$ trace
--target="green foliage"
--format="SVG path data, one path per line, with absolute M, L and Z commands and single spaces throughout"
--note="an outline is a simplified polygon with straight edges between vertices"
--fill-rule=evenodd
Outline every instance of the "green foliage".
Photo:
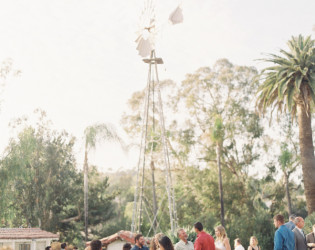
M 315 41 L 311 39 L 311 36 L 304 37 L 301 35 L 294 37 L 288 42 L 289 52 L 280 49 L 281 56 L 270 54 L 268 59 L 262 59 L 275 65 L 268 67 L 262 71 L 261 77 L 264 81 L 258 90 L 258 107 L 260 111 L 264 113 L 269 106 L 272 110 L 276 108 L 279 112 L 290 111 L 293 117 L 295 116 L 298 102 L 303 102 L 306 108 L 306 110 L 310 103 L 315 101 Z
M 62 240 L 84 247 L 82 233 L 83 227 L 83 173 L 77 170 L 73 149 L 75 139 L 64 132 L 53 131 L 49 127 L 50 122 L 46 120 L 44 112 L 39 112 L 39 119 L 35 127 L 20 119 L 12 125 L 21 128 L 16 138 L 12 138 L 0 163 L 0 227 L 39 227 L 45 230 L 59 233 Z M 99 226 L 114 216 L 113 200 L 116 194 L 106 194 L 109 186 L 108 179 L 92 168 L 89 173 L 91 179 L 89 192 L 90 200 L 90 208 L 89 219 L 93 230 L 97 232 Z
M 121 143 L 123 143 L 122 142 L 116 131 L 113 126 L 112 126 L 108 124 L 95 124 L 87 127 L 84 132 L 85 138 L 85 145 L 87 152 L 91 149 L 95 149 L 97 143 L 103 141 L 117 141 Z
M 313 230 L 313 225 L 315 225 L 315 212 L 309 215 L 305 218 L 305 223 L 304 227 L 303 231 L 304 230 L 306 234 L 311 233 Z

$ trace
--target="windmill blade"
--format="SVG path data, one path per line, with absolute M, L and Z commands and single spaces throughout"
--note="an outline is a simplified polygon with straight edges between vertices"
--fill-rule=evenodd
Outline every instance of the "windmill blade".
M 179 6 L 170 14 L 169 19 L 169 20 L 173 25 L 178 24 L 183 22 L 183 15 L 182 10 L 180 6 Z
M 145 39 L 142 37 L 138 40 L 137 38 L 138 42 L 139 40 L 138 45 L 136 49 L 138 50 L 140 56 L 145 57 L 149 56 L 151 52 L 153 49 L 153 47 L 150 41 L 150 39 Z

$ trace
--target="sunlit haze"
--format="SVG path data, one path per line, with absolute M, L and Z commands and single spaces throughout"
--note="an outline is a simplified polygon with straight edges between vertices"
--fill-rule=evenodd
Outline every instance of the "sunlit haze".
M 120 133 L 126 138 L 120 123 L 123 112 L 128 110 L 127 103 L 133 92 L 145 88 L 148 69 L 137 52 L 135 41 L 139 27 L 139 21 L 144 2 L 139 0 L 118 1 L 114 0 L 32 0 L 26 1 L 11 0 L 0 2 L 0 62 L 11 57 L 14 69 L 22 70 L 19 77 L 11 77 L 7 80 L 3 93 L 0 97 L 2 101 L 0 113 L 0 151 L 2 152 L 13 134 L 8 125 L 11 120 L 24 115 L 31 116 L 36 107 L 46 111 L 48 117 L 53 123 L 53 128 L 60 130 L 64 129 L 75 136 L 78 140 L 76 151 L 78 166 L 83 162 L 83 131 L 87 126 L 97 122 L 104 122 L 114 124 Z M 286 41 L 297 34 L 314 35 L 312 28 L 315 23 L 315 0 L 267 0 L 263 1 L 243 0 L 192 0 L 174 1 L 158 0 L 156 6 L 158 28 L 156 54 L 164 59 L 165 64 L 159 68 L 160 79 L 174 79 L 178 84 L 185 78 L 185 74 L 193 72 L 203 66 L 212 66 L 217 59 L 226 58 L 235 64 L 262 67 L 256 60 L 263 57 L 263 53 L 276 53 L 281 48 L 286 48 Z M 123 153 L 118 145 L 104 144 L 91 154 L 90 160 L 103 171 L 132 168 L 136 165 L 137 151 L 133 151 L 128 154 Z M 182 2 L 184 22 L 175 26 L 168 23 L 168 16 Z

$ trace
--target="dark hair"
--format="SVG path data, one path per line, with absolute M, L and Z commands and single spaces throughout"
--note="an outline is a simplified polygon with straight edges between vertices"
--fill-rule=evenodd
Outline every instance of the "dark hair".
M 61 248 L 64 248 L 68 245 L 66 243 L 62 243 L 61 246 Z
M 201 222 L 197 222 L 194 224 L 194 228 L 199 229 L 197 230 L 201 231 L 203 230 L 203 226 Z
M 168 238 L 170 237 L 164 236 L 159 240 L 159 244 L 166 250 L 174 250 L 173 244 L 172 243 L 170 239 Z
M 273 219 L 282 223 L 284 223 L 284 216 L 280 215 L 282 214 L 278 214 L 274 216 Z
M 102 244 L 100 240 L 93 240 L 90 245 L 91 249 L 92 250 L 100 250 L 102 248 Z
M 131 244 L 129 243 L 125 243 L 123 246 L 123 250 L 130 250 L 131 248 Z
M 241 244 L 241 242 L 240 238 L 236 238 L 235 241 L 236 242 L 240 244 Z
M 137 234 L 135 237 L 135 243 L 144 235 L 141 234 Z
M 50 250 L 51 248 L 51 246 L 48 246 L 44 249 L 46 250 Z

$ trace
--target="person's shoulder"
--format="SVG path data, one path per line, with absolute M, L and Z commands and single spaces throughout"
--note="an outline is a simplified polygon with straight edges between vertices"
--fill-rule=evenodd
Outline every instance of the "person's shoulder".
M 138 250 L 140 248 L 136 245 L 135 245 L 130 249 L 133 250 Z
M 306 237 L 311 237 L 313 234 L 313 232 L 312 232 L 308 234 L 307 233 Z
M 179 241 L 175 244 L 175 248 L 181 245 L 181 241 Z

